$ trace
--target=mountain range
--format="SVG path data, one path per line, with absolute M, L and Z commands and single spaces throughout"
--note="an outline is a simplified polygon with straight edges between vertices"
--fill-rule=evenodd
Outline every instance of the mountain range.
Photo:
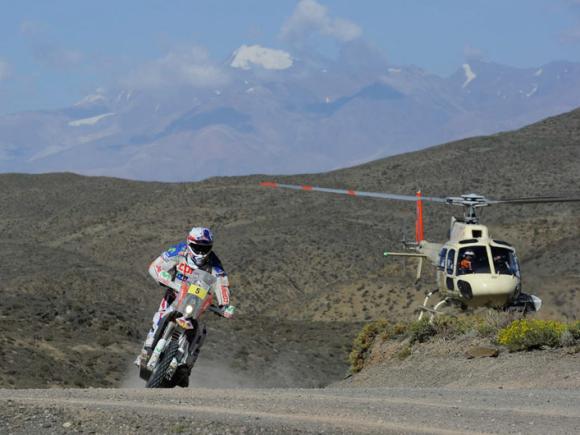
M 68 171 L 88 175 L 104 175 L 130 179 L 168 181 L 192 181 L 214 176 L 260 173 L 279 174 L 318 172 L 344 167 L 453 140 L 513 129 L 577 107 L 580 100 L 580 63 L 556 62 L 534 68 L 516 68 L 479 60 L 469 60 L 448 77 L 440 77 L 414 66 L 395 66 L 364 44 L 353 42 L 345 45 L 335 60 L 253 46 L 241 46 L 213 72 L 212 85 L 201 87 L 177 81 L 174 86 L 163 88 L 142 86 L 101 89 L 64 109 L 9 114 L 0 117 L 0 172 L 20 172 L 33 173 Z

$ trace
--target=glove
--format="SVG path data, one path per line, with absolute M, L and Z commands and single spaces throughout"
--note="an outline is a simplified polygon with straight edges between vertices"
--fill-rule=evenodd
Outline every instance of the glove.
M 211 306 L 211 311 L 225 318 L 232 318 L 234 314 L 235 310 L 235 307 L 231 305 L 223 305 L 219 307 Z

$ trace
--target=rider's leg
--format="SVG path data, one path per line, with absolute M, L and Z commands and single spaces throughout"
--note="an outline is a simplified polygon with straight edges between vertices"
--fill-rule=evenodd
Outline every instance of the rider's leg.
M 162 317 L 167 313 L 173 311 L 171 305 L 175 299 L 175 292 L 171 289 L 168 288 L 163 298 L 160 303 L 158 310 L 154 315 L 152 321 L 152 326 L 148 334 L 147 338 L 145 342 L 145 347 L 152 347 L 156 331 Z

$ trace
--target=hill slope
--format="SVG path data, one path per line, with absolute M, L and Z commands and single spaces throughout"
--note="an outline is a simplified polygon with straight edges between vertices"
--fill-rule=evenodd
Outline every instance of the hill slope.
M 89 178 L 68 174 L 30 175 L 0 174 L 0 230 L 2 234 L 0 276 L 2 356 L 1 385 L 31 379 L 26 385 L 58 384 L 76 376 L 78 385 L 110 385 L 120 382 L 120 374 L 136 349 L 161 295 L 146 273 L 148 263 L 170 244 L 179 240 L 191 225 L 210 225 L 217 234 L 216 250 L 230 273 L 240 321 L 211 323 L 215 332 L 203 354 L 248 373 L 264 367 L 273 368 L 270 384 L 296 383 L 309 386 L 335 378 L 347 367 L 341 360 L 356 329 L 337 321 L 358 322 L 379 317 L 409 317 L 422 295 L 410 286 L 414 269 L 400 261 L 382 259 L 383 248 L 398 248 L 403 222 L 413 225 L 413 204 L 260 189 L 261 177 L 214 178 L 198 183 L 171 184 L 136 182 L 106 178 Z M 411 194 L 419 187 L 427 194 L 444 196 L 474 191 L 494 198 L 575 192 L 580 184 L 580 109 L 513 132 L 465 140 L 329 173 L 277 178 L 278 181 Z M 484 219 L 496 237 L 513 242 L 522 261 L 524 288 L 545 300 L 543 315 L 576 318 L 580 304 L 579 271 L 580 205 L 562 205 L 518 207 L 496 207 L 486 211 Z M 425 206 L 427 238 L 443 241 L 452 209 L 435 205 Z M 287 353 L 274 361 L 272 354 Z M 309 374 L 300 368 L 310 364 Z

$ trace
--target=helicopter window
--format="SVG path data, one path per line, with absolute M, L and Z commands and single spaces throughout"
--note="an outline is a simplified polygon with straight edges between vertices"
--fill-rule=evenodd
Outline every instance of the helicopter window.
M 457 265 L 458 275 L 465 274 L 487 274 L 491 273 L 486 246 L 470 246 L 459 250 Z
M 510 275 L 514 275 L 519 276 L 519 267 L 515 255 L 513 251 L 508 249 L 497 247 L 492 246 L 491 249 L 492 255 L 495 271 L 498 274 Z
M 475 238 L 481 238 L 482 236 L 482 231 L 480 230 L 473 230 L 472 232 L 472 236 Z
M 453 273 L 454 264 L 455 260 L 455 250 L 452 249 L 448 251 L 447 262 L 446 266 L 447 272 L 447 274 L 452 275 Z
M 447 248 L 443 248 L 440 252 L 439 259 L 439 264 L 438 268 L 441 270 L 444 270 L 445 268 L 445 263 L 447 251 Z

